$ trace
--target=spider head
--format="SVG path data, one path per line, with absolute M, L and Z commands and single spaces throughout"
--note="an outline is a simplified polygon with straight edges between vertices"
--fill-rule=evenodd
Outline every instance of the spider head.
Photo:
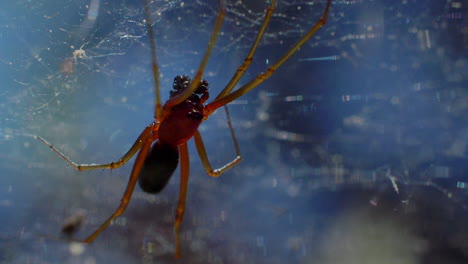
M 201 80 L 199 85 L 195 91 L 187 98 L 186 102 L 191 102 L 195 104 L 199 104 L 202 103 L 208 99 L 208 86 L 209 86 L 208 82 L 204 79 L 202 80 Z M 179 75 L 174 78 L 173 86 L 173 90 L 170 91 L 170 97 L 172 97 L 178 94 L 189 87 L 191 83 L 191 80 L 189 76 L 185 75 Z

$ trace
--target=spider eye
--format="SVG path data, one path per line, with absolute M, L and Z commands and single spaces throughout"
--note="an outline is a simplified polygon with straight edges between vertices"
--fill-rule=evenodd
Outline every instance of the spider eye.
M 177 75 L 174 79 L 173 85 L 173 89 L 177 91 L 182 90 L 188 87 L 190 83 L 190 77 L 186 75 Z
M 188 113 L 187 114 L 187 118 L 195 121 L 198 121 L 203 119 L 203 115 L 200 112 L 196 111 L 192 111 Z
M 209 83 L 205 80 L 203 79 L 200 83 L 198 87 L 195 91 L 195 94 L 201 95 L 205 94 L 208 90 Z

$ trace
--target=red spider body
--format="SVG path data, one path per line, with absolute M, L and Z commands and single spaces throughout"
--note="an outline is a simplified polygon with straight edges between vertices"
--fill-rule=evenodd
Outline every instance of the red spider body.
M 168 115 L 162 120 L 157 133 L 161 142 L 174 146 L 177 146 L 184 143 L 190 139 L 194 134 L 203 120 L 204 107 L 203 103 L 209 98 L 208 88 L 208 84 L 204 79 L 195 91 L 183 102 L 173 107 Z M 172 91 L 170 92 L 172 97 L 187 89 L 190 84 L 190 78 L 187 76 L 179 76 L 181 75 L 175 77 Z
M 177 146 L 189 140 L 193 135 L 198 128 L 201 123 L 203 119 L 203 104 L 197 104 L 195 105 L 187 101 L 180 104 L 173 108 L 170 114 L 162 122 L 159 127 L 158 133 L 160 141 L 170 145 Z
M 204 79 L 195 91 L 186 100 L 179 104 L 172 107 L 170 112 L 161 122 L 159 126 L 154 126 L 154 138 L 159 140 L 152 144 L 151 149 L 146 158 L 139 176 L 139 182 L 140 186 L 145 192 L 152 193 L 158 193 L 165 187 L 176 168 L 179 161 L 179 154 L 178 146 L 188 141 L 195 133 L 203 120 L 204 102 L 209 98 L 208 88 L 208 84 Z M 175 76 L 173 90 L 170 92 L 172 97 L 187 89 L 190 84 L 190 78 L 187 76 Z

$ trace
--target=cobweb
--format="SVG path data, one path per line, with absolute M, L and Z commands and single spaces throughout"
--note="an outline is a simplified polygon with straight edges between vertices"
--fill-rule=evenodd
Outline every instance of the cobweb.
M 327 24 L 268 81 L 229 105 L 244 160 L 239 166 L 216 180 L 206 176 L 195 151 L 191 150 L 191 177 L 187 210 L 183 225 L 183 263 L 419 263 L 446 263 L 448 254 L 454 263 L 464 263 L 468 257 L 467 227 L 467 115 L 466 8 L 461 1 L 387 1 L 333 1 Z M 49 239 L 58 235 L 65 219 L 81 208 L 87 209 L 84 227 L 76 236 L 83 237 L 93 231 L 116 207 L 126 184 L 133 160 L 120 170 L 76 173 L 45 146 L 30 136 L 41 135 L 78 162 L 107 162 L 118 159 L 131 145 L 145 126 L 153 120 L 154 94 L 149 43 L 141 1 L 71 0 L 5 1 L 0 4 L 0 189 L 0 262 L 11 263 L 136 263 L 173 262 L 172 221 L 178 193 L 178 171 L 165 192 L 153 197 L 136 190 L 128 210 L 92 245 L 80 251 L 61 240 Z M 218 1 L 177 1 L 157 0 L 150 3 L 161 75 L 162 100 L 168 99 L 174 76 L 182 74 L 194 75 L 207 44 L 219 6 Z M 210 84 L 211 99 L 219 93 L 243 60 L 262 22 L 266 1 L 231 1 L 227 3 L 226 19 L 204 76 Z M 250 69 L 237 87 L 250 80 L 273 63 L 319 19 L 326 1 L 279 1 Z M 224 113 L 219 111 L 200 127 L 213 165 L 220 166 L 235 156 Z

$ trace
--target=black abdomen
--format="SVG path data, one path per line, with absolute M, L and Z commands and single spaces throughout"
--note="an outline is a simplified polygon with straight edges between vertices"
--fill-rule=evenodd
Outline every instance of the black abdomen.
M 157 193 L 161 191 L 167 184 L 170 178 L 174 172 L 177 167 L 179 159 L 179 154 L 177 146 L 173 146 L 166 144 L 157 141 L 152 147 L 145 161 L 140 174 L 139 179 L 139 184 L 142 189 L 146 192 L 151 193 Z

